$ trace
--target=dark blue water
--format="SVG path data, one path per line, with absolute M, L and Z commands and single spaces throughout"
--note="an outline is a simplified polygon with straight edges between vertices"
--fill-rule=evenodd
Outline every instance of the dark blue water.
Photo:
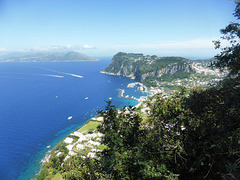
M 135 81 L 128 78 L 103 74 L 99 72 L 110 63 L 110 59 L 104 59 L 97 62 L 58 63 L 1 63 L 0 66 L 0 180 L 25 179 L 29 179 L 33 178 L 40 168 L 40 161 L 48 150 L 47 146 L 51 145 L 52 148 L 55 145 L 70 133 L 78 128 L 97 113 L 97 110 L 102 110 L 106 105 L 105 101 L 111 97 L 114 104 L 118 107 L 122 107 L 126 105 L 137 105 L 136 101 L 119 98 L 117 89 L 125 89 L 125 95 L 130 94 L 138 97 L 142 95 L 140 92 L 135 92 L 136 89 L 127 89 L 126 85 Z M 68 120 L 69 115 L 74 118 Z

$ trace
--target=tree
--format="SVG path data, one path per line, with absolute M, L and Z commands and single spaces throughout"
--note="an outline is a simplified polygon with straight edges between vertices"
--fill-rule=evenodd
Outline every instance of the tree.
M 205 90 L 201 89 L 195 90 L 191 92 L 185 103 L 185 108 L 186 110 L 184 123 L 185 129 L 184 149 L 187 155 L 185 157 L 187 160 L 180 174 L 183 177 L 198 179 L 239 179 L 240 163 L 240 144 L 239 140 L 240 136 L 240 126 L 239 122 L 240 116 L 240 88 L 235 86 L 232 81 L 226 80 L 217 86 Z
M 104 118 L 102 125 L 97 129 L 102 133 L 106 135 L 102 139 L 102 144 L 106 145 L 107 149 L 103 150 L 101 158 L 101 161 L 105 171 L 108 173 L 109 178 L 119 179 L 123 178 L 130 179 L 141 177 L 139 171 L 142 165 L 138 163 L 142 158 L 140 150 L 141 148 L 140 144 L 140 140 L 143 134 L 140 128 L 140 122 L 141 120 L 139 116 L 134 112 L 134 108 L 130 107 L 129 108 L 125 107 L 122 111 L 116 109 L 116 107 L 111 105 L 109 101 L 105 111 L 99 112 Z
M 104 170 L 106 171 L 107 175 L 105 178 L 110 179 L 175 179 L 176 175 L 175 175 L 166 169 L 166 165 L 163 163 L 159 163 L 159 161 L 151 156 L 148 147 L 149 143 L 152 139 L 146 136 L 147 132 L 145 128 L 141 126 L 142 120 L 135 108 L 131 107 L 126 107 L 122 110 L 117 110 L 109 101 L 107 107 L 106 105 L 106 110 L 100 113 L 104 118 L 103 124 L 99 126 L 98 130 L 105 135 L 102 139 L 102 144 L 106 145 L 107 149 L 103 150 L 101 156 L 101 162 Z
M 226 47 L 222 46 L 220 41 L 214 41 L 215 47 L 216 49 L 220 49 L 221 53 L 216 56 L 217 60 L 218 60 L 214 65 L 222 70 L 226 67 L 230 70 L 230 75 L 238 75 L 240 72 L 240 25 L 238 21 L 240 20 L 240 1 L 236 1 L 236 7 L 233 15 L 237 18 L 236 22 L 232 23 L 231 23 L 226 27 L 220 31 L 224 36 L 220 38 L 223 40 L 227 40 L 230 44 L 230 46 Z
M 101 168 L 101 166 L 98 160 L 96 159 L 87 158 L 83 159 L 80 153 L 76 154 L 78 155 L 72 156 L 60 167 L 62 168 L 61 173 L 64 178 L 64 179 L 73 180 L 77 180 L 81 179 L 88 180 L 96 180 L 101 179 L 104 174 L 104 173 Z

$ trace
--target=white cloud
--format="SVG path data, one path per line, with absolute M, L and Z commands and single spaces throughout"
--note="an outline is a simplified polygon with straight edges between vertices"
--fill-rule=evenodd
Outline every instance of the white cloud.
M 63 51 L 69 49 L 69 47 L 68 49 L 69 45 L 67 46 L 56 46 L 42 47 L 36 47 L 31 50 L 33 51 Z
M 85 49 L 95 49 L 97 48 L 91 45 L 84 44 L 83 46 L 82 44 L 82 48 Z
M 213 39 L 196 39 L 185 41 L 169 41 L 158 43 L 145 43 L 133 45 L 129 45 L 111 46 L 114 48 L 125 48 L 144 49 L 192 49 L 209 48 L 214 48 L 214 45 L 212 41 L 216 39 L 212 38 Z
M 192 40 L 184 41 L 172 42 L 168 42 L 157 45 L 157 47 L 164 48 L 183 49 L 192 49 L 209 48 L 214 48 L 214 45 L 212 41 L 215 39 L 194 39 Z
M 104 48 L 109 50 L 107 51 L 118 52 L 120 51 L 125 52 L 140 52 L 144 54 L 164 56 L 181 56 L 186 57 L 193 56 L 204 57 L 202 56 L 211 57 L 217 55 L 217 51 L 214 47 L 213 40 L 217 40 L 219 38 L 210 38 L 208 39 L 195 39 L 183 41 L 167 41 L 156 43 L 142 43 L 140 44 L 114 45 L 107 47 Z
M 6 52 L 8 50 L 5 48 L 0 48 L 0 52 Z
M 72 47 L 71 43 L 70 45 L 69 43 L 66 47 L 69 49 Z
M 95 49 L 97 48 L 91 45 L 83 44 L 85 45 L 74 46 L 70 44 L 69 44 L 65 46 L 57 46 L 59 45 L 44 47 L 36 47 L 31 50 L 34 51 L 47 51 L 45 52 L 50 51 L 78 51 L 90 49 Z

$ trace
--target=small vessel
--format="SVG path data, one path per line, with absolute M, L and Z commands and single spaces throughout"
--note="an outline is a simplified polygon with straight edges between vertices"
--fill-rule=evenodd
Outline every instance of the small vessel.
M 110 97 L 109 100 L 112 100 L 112 97 Z
M 72 116 L 68 117 L 68 120 L 71 120 L 72 118 Z
M 87 100 L 88 98 L 89 97 L 84 98 Z

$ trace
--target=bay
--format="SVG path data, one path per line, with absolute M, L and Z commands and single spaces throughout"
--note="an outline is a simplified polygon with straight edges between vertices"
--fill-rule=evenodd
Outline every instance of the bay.
M 117 107 L 122 107 L 130 105 L 136 105 L 137 101 L 120 98 L 118 89 L 125 89 L 125 95 L 130 94 L 138 98 L 144 94 L 134 89 L 127 88 L 128 84 L 134 82 L 132 79 L 123 77 L 101 74 L 100 71 L 106 67 L 110 62 L 110 58 L 103 58 L 99 61 L 92 62 L 50 63 L 1 63 L 0 66 L 0 179 L 4 180 L 19 179 L 32 179 L 39 172 L 41 164 L 41 159 L 43 159 L 46 153 L 69 134 L 84 124 L 87 120 L 96 115 L 98 110 L 103 110 L 106 105 L 106 101 L 110 98 Z M 72 119 L 68 120 L 71 115 Z

